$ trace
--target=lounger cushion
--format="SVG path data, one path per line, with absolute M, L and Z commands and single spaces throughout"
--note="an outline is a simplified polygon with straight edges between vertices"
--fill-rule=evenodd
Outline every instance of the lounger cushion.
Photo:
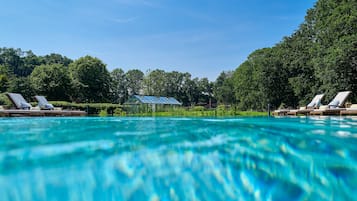
M 316 104 L 316 107 L 319 107 L 321 104 L 321 99 L 319 99 Z
M 54 108 L 54 106 L 48 102 L 46 98 L 43 96 L 37 96 L 39 95 L 35 96 L 35 97 L 38 102 L 38 106 L 42 109 L 49 110 L 53 110 Z
M 31 105 L 29 103 L 25 102 L 21 102 L 20 105 L 21 109 L 30 109 L 31 107 Z
M 48 103 L 48 104 L 43 105 L 43 108 L 46 109 L 54 109 L 54 106 L 53 105 Z
M 329 105 L 330 108 L 337 108 L 339 104 L 339 101 L 337 100 L 330 102 Z
M 305 107 L 310 108 L 318 108 L 320 105 L 321 104 L 321 100 L 320 99 L 315 102 L 311 102 Z

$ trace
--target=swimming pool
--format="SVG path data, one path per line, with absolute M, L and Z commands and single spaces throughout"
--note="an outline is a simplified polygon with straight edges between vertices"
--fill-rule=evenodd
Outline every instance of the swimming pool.
M 11 200 L 140 200 L 247 200 L 356 200 L 357 178 L 357 119 L 336 117 L 252 118 L 133 118 L 66 117 L 62 118 L 0 118 L 0 201 Z

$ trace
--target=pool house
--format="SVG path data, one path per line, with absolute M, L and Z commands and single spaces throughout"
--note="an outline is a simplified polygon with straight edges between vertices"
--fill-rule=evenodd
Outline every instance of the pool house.
M 145 112 L 167 111 L 168 109 L 172 109 L 183 104 L 179 102 L 179 101 L 172 97 L 166 97 L 150 96 L 138 95 L 134 95 L 129 98 L 127 102 L 123 104 L 127 106 L 129 112 L 135 113 L 144 112 Z

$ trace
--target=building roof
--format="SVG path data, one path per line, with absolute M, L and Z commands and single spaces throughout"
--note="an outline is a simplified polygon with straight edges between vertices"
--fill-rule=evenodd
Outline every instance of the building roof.
M 154 104 L 171 105 L 182 105 L 182 103 L 181 103 L 174 98 L 172 97 L 164 97 L 150 96 L 134 95 L 124 104 Z

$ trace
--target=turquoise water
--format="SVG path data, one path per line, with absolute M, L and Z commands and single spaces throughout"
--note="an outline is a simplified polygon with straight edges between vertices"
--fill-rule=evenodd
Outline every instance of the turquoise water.
M 88 201 L 105 200 L 148 200 L 152 201 L 165 200 L 294 200 L 356 200 L 357 192 L 357 118 L 305 118 L 228 118 L 108 118 L 86 117 L 74 118 L 0 118 L 0 201 L 13 200 L 84 200 Z

